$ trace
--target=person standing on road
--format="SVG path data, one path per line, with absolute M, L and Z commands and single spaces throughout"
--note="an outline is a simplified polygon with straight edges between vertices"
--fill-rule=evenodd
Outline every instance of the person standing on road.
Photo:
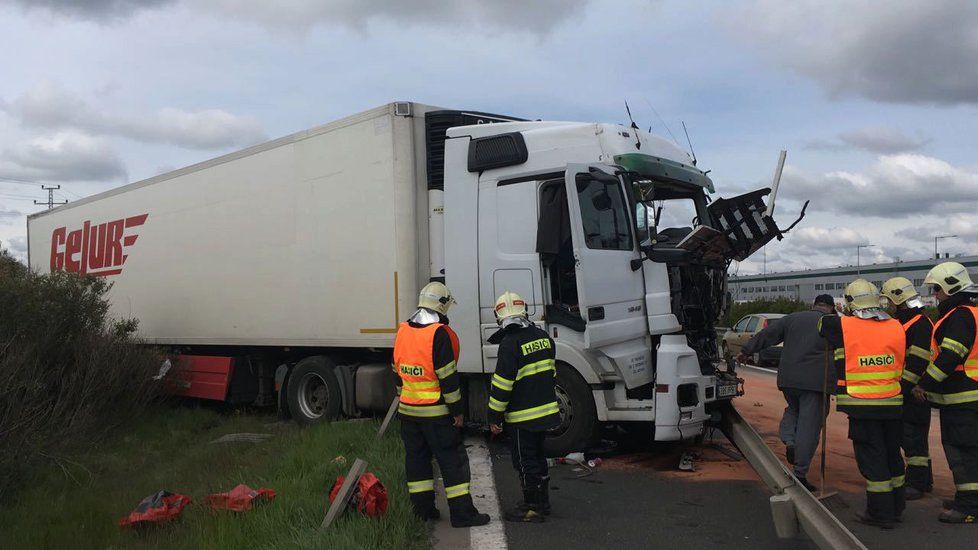
M 489 343 L 499 344 L 495 371 L 491 382 L 488 415 L 491 430 L 494 435 L 501 433 L 504 420 L 511 440 L 511 454 L 514 467 L 519 473 L 524 500 L 503 515 L 507 521 L 542 523 L 550 513 L 548 468 L 544 447 L 546 431 L 559 425 L 559 410 L 555 394 L 555 344 L 547 333 L 529 321 L 525 303 L 519 295 L 506 291 L 495 302 L 495 315 L 500 329 L 489 338 Z
M 904 464 L 900 449 L 902 433 L 902 413 L 903 397 L 900 383 L 904 367 L 906 348 L 906 338 L 902 325 L 880 308 L 880 293 L 873 283 L 858 278 L 845 289 L 845 317 L 826 316 L 820 321 L 818 330 L 836 349 L 834 354 L 838 376 L 837 391 L 837 409 L 849 416 L 849 438 L 853 441 L 854 455 L 860 472 L 867 481 L 867 503 L 865 513 L 856 513 L 862 523 L 888 529 L 899 520 L 904 508 Z
M 397 330 L 393 354 L 393 367 L 399 378 L 398 389 L 399 398 L 398 413 L 405 450 L 405 468 L 409 495 L 415 515 L 425 519 L 437 519 L 441 516 L 435 506 L 432 455 L 437 459 L 443 478 L 453 527 L 468 527 L 488 524 L 490 518 L 475 508 L 469 491 L 470 473 L 467 455 L 463 446 L 461 431 L 463 420 L 459 376 L 455 367 L 459 352 L 458 337 L 448 325 L 447 313 L 454 300 L 448 288 L 443 283 L 433 282 L 424 287 L 419 296 L 418 310 Z
M 824 416 L 829 410 L 826 388 L 834 388 L 836 381 L 834 369 L 826 369 L 827 342 L 817 334 L 818 321 L 825 315 L 835 313 L 833 297 L 821 294 L 815 300 L 811 310 L 793 313 L 774 321 L 749 341 L 736 359 L 740 362 L 746 362 L 747 357 L 764 349 L 783 343 L 783 350 L 778 367 L 777 384 L 787 403 L 780 425 L 779 435 L 786 448 L 787 461 L 793 465 L 795 475 L 802 484 L 812 492 L 816 489 L 807 480 L 808 470 L 818 445 L 819 436 Z
M 924 305 L 911 281 L 903 277 L 893 277 L 883 284 L 882 293 L 894 307 L 894 315 L 904 328 L 907 347 L 902 386 L 904 395 L 902 447 L 906 458 L 907 466 L 905 499 L 918 500 L 933 489 L 933 476 L 929 453 L 929 439 L 931 407 L 925 402 L 911 397 L 911 390 L 920 380 L 930 362 L 933 324 L 924 313 Z
M 931 285 L 938 301 L 939 321 L 934 325 L 931 362 L 913 392 L 916 397 L 925 398 L 939 408 L 942 442 L 956 487 L 955 500 L 945 502 L 945 511 L 940 514 L 939 521 L 947 523 L 978 523 L 978 427 L 978 337 L 975 332 L 978 325 L 978 311 L 974 299 L 978 293 L 978 286 L 973 283 L 965 267 L 955 262 L 944 262 L 931 269 L 924 281 L 926 285 Z

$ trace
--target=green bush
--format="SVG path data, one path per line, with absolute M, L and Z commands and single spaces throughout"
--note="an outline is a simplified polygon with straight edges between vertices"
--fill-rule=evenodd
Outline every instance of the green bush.
M 62 272 L 40 275 L 32 273 L 5 252 L 0 251 L 0 473 L 0 501 L 9 496 L 11 490 L 25 481 L 36 467 L 53 462 L 62 465 L 68 461 L 66 454 L 95 444 L 127 422 L 157 397 L 157 384 L 150 378 L 157 372 L 159 361 L 156 351 L 137 344 L 132 335 L 136 326 L 132 320 L 117 321 L 110 318 L 105 295 L 111 286 L 104 278 L 79 276 Z
M 773 300 L 761 300 L 732 304 L 725 318 L 721 319 L 721 326 L 730 327 L 739 320 L 746 315 L 758 313 L 776 313 L 787 314 L 799 311 L 803 311 L 811 308 L 811 304 L 797 300 L 786 298 L 780 298 Z

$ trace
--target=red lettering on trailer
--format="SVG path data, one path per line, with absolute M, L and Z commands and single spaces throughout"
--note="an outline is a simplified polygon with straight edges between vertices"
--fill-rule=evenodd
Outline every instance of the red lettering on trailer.
M 69 232 L 67 227 L 56 228 L 52 233 L 50 266 L 52 271 L 60 270 L 97 276 L 108 276 L 120 274 L 128 255 L 124 253 L 125 249 L 134 245 L 139 237 L 136 233 L 126 234 L 127 230 L 141 226 L 147 221 L 148 213 L 135 216 L 96 224 L 89 220 L 84 221 L 81 228 Z

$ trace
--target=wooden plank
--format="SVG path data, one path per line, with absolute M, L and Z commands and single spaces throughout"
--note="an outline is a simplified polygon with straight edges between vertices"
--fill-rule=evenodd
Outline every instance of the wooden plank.
M 327 529 L 333 522 L 346 508 L 360 477 L 365 471 L 367 466 L 367 462 L 361 459 L 357 458 L 346 476 L 342 485 L 335 499 L 331 504 L 327 512 L 321 525 L 321 529 Z
M 394 416 L 397 411 L 399 402 L 399 397 L 396 395 L 391 404 L 383 422 L 377 433 L 376 439 L 380 439 L 384 435 L 390 424 Z

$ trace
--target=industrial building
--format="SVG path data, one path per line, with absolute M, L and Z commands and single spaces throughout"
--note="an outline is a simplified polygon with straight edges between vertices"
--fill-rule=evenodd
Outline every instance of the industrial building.
M 933 304 L 930 291 L 924 288 L 923 281 L 928 271 L 936 264 L 945 261 L 956 261 L 967 267 L 973 279 L 978 280 L 978 255 L 948 258 L 917 260 L 859 266 L 843 266 L 832 268 L 738 276 L 732 274 L 729 280 L 729 288 L 734 302 L 742 302 L 766 299 L 771 300 L 783 297 L 810 302 L 819 294 L 830 294 L 840 300 L 846 286 L 856 278 L 861 277 L 870 281 L 880 287 L 888 278 L 902 276 L 911 280 L 928 303 Z

